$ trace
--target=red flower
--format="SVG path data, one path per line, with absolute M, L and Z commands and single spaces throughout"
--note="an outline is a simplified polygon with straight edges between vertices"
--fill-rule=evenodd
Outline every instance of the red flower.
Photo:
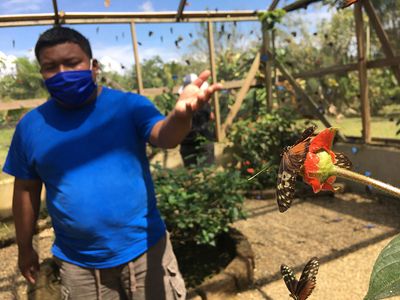
M 246 171 L 250 174 L 254 174 L 255 170 L 252 168 L 248 168 Z
M 316 193 L 322 190 L 334 190 L 332 184 L 336 181 L 335 170 L 335 163 L 336 161 L 335 154 L 331 149 L 336 130 L 335 128 L 327 128 L 321 132 L 311 140 L 308 152 L 304 163 L 303 178 L 305 182 L 312 186 L 314 192 Z
M 245 166 L 249 166 L 251 164 L 250 161 L 245 161 L 244 164 Z

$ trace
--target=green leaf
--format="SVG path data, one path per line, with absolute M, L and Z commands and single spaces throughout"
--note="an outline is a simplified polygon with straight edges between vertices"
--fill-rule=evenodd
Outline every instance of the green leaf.
M 384 299 L 382 298 L 392 297 L 400 294 L 400 235 L 398 235 L 382 250 L 377 259 L 373 268 L 370 281 L 369 288 L 368 292 L 364 299 L 365 300 Z

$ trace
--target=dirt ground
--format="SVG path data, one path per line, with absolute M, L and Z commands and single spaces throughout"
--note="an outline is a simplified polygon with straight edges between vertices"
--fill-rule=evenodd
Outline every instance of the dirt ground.
M 239 221 L 234 225 L 250 240 L 255 256 L 255 283 L 253 287 L 236 295 L 231 299 L 238 300 L 263 299 L 291 299 L 280 274 L 280 265 L 283 263 L 295 269 L 297 278 L 305 264 L 312 256 L 318 256 L 320 263 L 319 272 L 317 276 L 317 286 L 309 299 L 338 300 L 350 300 L 363 299 L 368 289 L 369 281 L 373 265 L 379 253 L 400 230 L 400 201 L 380 197 L 368 198 L 355 194 L 347 193 L 336 195 L 332 197 L 312 197 L 302 200 L 296 200 L 288 211 L 282 214 L 278 210 L 275 200 L 247 200 L 245 206 L 249 215 L 247 220 Z M 400 299 L 400 297 L 394 297 L 390 299 Z
M 254 286 L 230 298 L 234 300 L 267 299 L 279 300 L 290 298 L 279 272 L 282 263 L 294 268 L 296 272 L 300 272 L 304 265 L 311 257 L 316 256 L 320 259 L 320 268 L 317 277 L 317 286 L 309 299 L 336 300 L 353 300 L 362 299 L 368 288 L 370 274 L 376 258 L 381 250 L 400 230 L 400 202 L 379 197 L 373 199 L 349 193 L 328 197 L 312 197 L 295 201 L 290 209 L 284 213 L 279 213 L 275 200 L 246 200 L 245 207 L 249 217 L 234 224 L 249 240 L 255 254 L 255 282 Z M 19 276 L 16 268 L 17 250 L 15 244 L 0 250 L 0 299 L 17 299 L 17 293 L 23 294 L 26 288 L 23 278 Z M 40 233 L 39 245 L 41 260 L 47 257 L 51 254 L 49 249 L 53 239 L 51 229 L 47 229 Z

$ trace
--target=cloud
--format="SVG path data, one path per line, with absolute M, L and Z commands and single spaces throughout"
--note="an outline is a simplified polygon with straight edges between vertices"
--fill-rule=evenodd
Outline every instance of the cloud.
M 172 50 L 168 50 L 164 48 L 153 47 L 149 47 L 142 50 L 140 50 L 139 54 L 140 58 L 140 61 L 146 60 L 154 57 L 155 56 L 161 56 L 164 62 L 177 61 L 181 58 L 180 57 L 176 51 Z
M 4 55 L 12 57 L 26 57 L 31 61 L 36 59 L 35 54 L 33 48 L 29 49 L 16 49 L 8 50 L 10 51 L 6 54 L 5 52 Z M 0 50 L 0 54 L 3 53 Z M 0 55 L 0 59 L 1 59 L 1 55 Z
M 139 4 L 139 9 L 142 11 L 146 12 L 150 12 L 154 11 L 153 3 L 149 0 L 148 0 L 144 2 L 140 5 Z
M 0 4 L 0 10 L 2 14 L 8 14 L 25 13 L 36 12 L 41 10 L 43 4 L 48 4 L 42 0 L 29 0 L 31 1 L 23 0 L 3 0 Z
M 107 46 L 98 44 L 93 46 L 94 57 L 100 59 L 107 56 L 116 61 L 122 64 L 127 68 L 130 68 L 134 63 L 134 57 L 133 50 L 131 45 L 113 46 Z M 154 56 L 162 54 L 162 58 L 164 62 L 175 61 L 179 60 L 180 57 L 178 53 L 172 49 L 168 50 L 164 48 L 158 47 L 139 47 L 139 57 L 141 62 L 147 59 L 153 58 Z

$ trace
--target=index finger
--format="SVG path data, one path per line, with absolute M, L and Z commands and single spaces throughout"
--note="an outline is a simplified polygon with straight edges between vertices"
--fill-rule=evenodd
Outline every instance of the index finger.
M 206 71 L 201 72 L 198 77 L 193 83 L 195 85 L 199 87 L 199 89 L 206 80 L 207 82 L 207 80 L 211 74 L 212 73 L 208 70 L 204 70 Z
M 36 276 L 35 272 L 32 271 L 32 270 L 28 270 L 25 272 L 21 274 L 25 277 L 25 279 L 31 284 L 35 284 L 36 282 L 35 278 Z

